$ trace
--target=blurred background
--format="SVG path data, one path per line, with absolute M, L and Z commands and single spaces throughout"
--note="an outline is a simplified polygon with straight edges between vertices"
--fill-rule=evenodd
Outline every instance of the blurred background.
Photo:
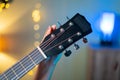
M 21 59 L 36 47 L 40 42 L 46 30 L 49 25 L 55 24 L 59 27 L 57 23 L 58 20 L 61 24 L 63 24 L 67 21 L 66 16 L 70 18 L 77 13 L 79 13 L 85 16 L 86 18 L 91 24 L 93 32 L 89 35 L 87 36 L 88 42 L 89 43 L 85 44 L 81 41 L 76 42 L 80 45 L 80 49 L 76 51 L 76 50 L 72 49 L 73 47 L 72 45 L 70 48 L 73 53 L 70 57 L 67 58 L 63 55 L 57 65 L 51 80 L 120 80 L 120 60 L 119 62 L 120 54 L 119 48 L 120 38 L 120 31 L 119 33 L 120 27 L 120 1 L 118 0 L 0 0 L 0 74 L 1 74 L 8 69 L 18 61 Z M 36 72 L 36 67 L 29 72 L 29 73 L 24 76 L 21 80 L 33 80 Z M 115 72 L 111 72 L 112 70 L 113 68 Z

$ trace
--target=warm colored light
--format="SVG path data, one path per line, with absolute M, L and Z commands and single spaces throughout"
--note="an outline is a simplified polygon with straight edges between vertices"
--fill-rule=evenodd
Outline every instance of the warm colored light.
M 33 70 L 30 70 L 28 73 L 28 75 L 33 76 L 34 73 Z
M 0 11 L 1 13 L 3 9 L 0 7 Z
M 5 6 L 5 8 L 9 8 L 10 6 L 10 4 L 8 2 Z
M 40 20 L 40 11 L 38 10 L 34 10 L 32 13 L 32 17 L 34 22 L 39 22 Z
M 40 27 L 39 24 L 35 24 L 34 26 L 34 30 L 37 30 L 35 31 L 39 30 Z
M 7 2 L 8 2 L 8 0 L 4 0 Z
M 7 53 L 1 52 L 0 53 L 0 73 L 4 72 L 6 70 L 12 66 L 12 65 L 16 63 L 17 60 L 13 58 L 12 57 L 7 55 Z
M 39 46 L 40 42 L 39 41 L 35 41 L 34 44 L 35 47 Z
M 33 17 L 33 21 L 35 22 L 39 22 L 40 20 L 40 15 L 39 15 L 35 17 Z
M 0 6 L 2 8 L 6 7 L 5 6 L 5 3 L 1 3 Z
M 101 24 L 100 22 L 100 27 L 101 31 L 105 34 L 103 35 L 111 35 L 113 31 L 114 27 L 115 15 L 112 13 L 105 13 L 102 15 Z
M 6 38 L 3 38 L 0 34 L 0 52 L 6 49 L 7 47 L 7 42 Z
M 35 39 L 39 39 L 40 38 L 40 34 L 39 33 L 35 33 L 35 36 L 34 34 Z

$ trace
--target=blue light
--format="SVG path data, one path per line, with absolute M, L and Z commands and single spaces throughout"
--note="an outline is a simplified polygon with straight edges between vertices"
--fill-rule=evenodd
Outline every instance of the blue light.
M 108 35 L 109 37 L 112 33 L 114 28 L 115 19 L 115 15 L 112 13 L 103 13 L 100 23 L 100 28 L 103 34 L 104 35 Z

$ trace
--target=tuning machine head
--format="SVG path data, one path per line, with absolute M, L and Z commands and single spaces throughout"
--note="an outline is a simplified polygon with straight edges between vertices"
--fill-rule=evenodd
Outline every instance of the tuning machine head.
M 61 25 L 61 24 L 58 20 L 57 22 L 60 27 Z
M 78 44 L 74 44 L 74 48 L 77 50 L 80 48 Z
M 70 17 L 66 16 L 67 20 L 69 20 L 69 18 Z
M 72 53 L 71 50 L 65 50 L 64 56 L 65 55 L 67 57 L 69 57 L 71 54 Z
M 83 38 L 83 42 L 86 43 L 88 42 L 87 38 Z

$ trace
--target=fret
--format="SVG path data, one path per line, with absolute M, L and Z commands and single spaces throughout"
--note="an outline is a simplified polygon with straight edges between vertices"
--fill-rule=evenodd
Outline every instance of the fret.
M 41 62 L 43 58 L 44 60 L 44 58 L 41 53 L 40 53 L 38 49 L 35 51 L 37 51 L 35 56 L 32 52 L 32 54 L 30 54 L 30 56 L 35 63 L 38 64 L 40 60 Z
M 36 66 L 34 64 L 28 56 L 23 60 L 21 62 L 22 64 L 27 71 L 29 68 L 29 67 Z
M 12 80 L 13 78 L 17 76 L 14 73 L 11 68 L 3 74 L 5 76 L 5 78 L 7 78 L 7 80 Z M 5 80 L 6 80 L 6 79 Z
M 35 66 L 37 65 L 33 60 L 31 56 L 29 54 L 28 56 Z
M 13 66 L 8 70 L 1 75 L 0 76 L 0 80 L 18 80 L 20 78 L 33 68 L 44 59 L 45 59 L 43 55 L 39 52 L 37 48 L 34 50 L 28 55 L 22 59 Z
M 21 62 L 18 63 L 21 65 L 25 72 L 26 71 L 27 72 L 26 68 L 25 68 Z
M 16 73 L 13 68 L 11 68 L 12 72 L 17 76 L 13 78 L 15 78 L 19 79 L 18 75 Z
M 20 76 L 24 73 L 27 73 L 27 70 L 24 68 L 23 67 L 21 64 L 21 62 L 19 62 L 14 66 L 12 67 L 17 75 L 19 76 L 17 77 L 22 77 Z
M 4 74 L 2 75 L 4 76 L 6 80 L 8 80 L 7 76 Z

